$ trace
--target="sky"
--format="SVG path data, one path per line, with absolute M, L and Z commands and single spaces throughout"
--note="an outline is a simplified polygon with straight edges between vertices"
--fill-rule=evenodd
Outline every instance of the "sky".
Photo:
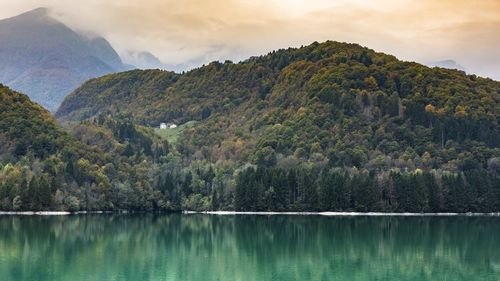
M 216 60 L 232 60 L 236 62 L 252 56 L 264 54 L 275 49 L 294 47 L 329 40 L 357 43 L 375 50 L 392 54 L 401 59 L 426 63 L 450 59 L 454 60 L 464 67 L 468 72 L 500 80 L 500 0 L 308 0 L 84 0 L 0 0 L 0 18 L 7 18 L 38 7 L 51 8 L 55 16 L 74 29 L 98 34 L 106 38 L 120 54 L 125 56 L 129 51 L 149 51 L 166 64 L 186 69 Z

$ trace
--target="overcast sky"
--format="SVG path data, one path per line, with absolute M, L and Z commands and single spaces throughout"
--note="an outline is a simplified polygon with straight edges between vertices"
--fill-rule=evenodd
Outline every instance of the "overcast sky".
M 7 18 L 37 7 L 51 7 L 61 20 L 75 29 L 97 33 L 108 39 L 118 52 L 123 54 L 128 50 L 149 51 L 168 64 L 200 65 L 213 60 L 232 60 L 236 62 L 250 56 L 264 54 L 274 49 L 310 44 L 314 41 L 334 40 L 358 43 L 376 50 L 392 54 L 402 59 L 426 63 L 439 60 L 454 59 L 470 72 L 500 80 L 500 0 L 293 0 L 71 0 L 0 0 L 0 18 Z

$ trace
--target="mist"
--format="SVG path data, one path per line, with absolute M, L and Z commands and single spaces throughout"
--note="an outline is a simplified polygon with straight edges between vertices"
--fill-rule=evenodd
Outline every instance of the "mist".
M 306 45 L 316 41 L 334 40 L 357 43 L 376 50 L 396 55 L 400 59 L 424 63 L 452 59 L 464 66 L 467 72 L 500 80 L 500 1 L 490 0 L 471 1 L 391 0 L 368 1 L 364 0 L 347 1 L 343 0 L 288 0 L 269 1 L 261 0 L 186 0 L 182 1 L 162 0 L 137 1 L 133 0 L 107 1 L 92 0 L 80 1 L 46 0 L 37 1 L 29 0 L 8 1 L 0 0 L 0 18 L 7 18 L 41 6 L 50 8 L 54 16 L 76 30 L 88 33 L 94 33 L 104 36 L 123 57 L 130 52 L 151 52 L 165 64 L 177 70 L 185 70 L 215 60 L 227 60 L 240 61 L 250 56 L 264 54 L 275 49 Z

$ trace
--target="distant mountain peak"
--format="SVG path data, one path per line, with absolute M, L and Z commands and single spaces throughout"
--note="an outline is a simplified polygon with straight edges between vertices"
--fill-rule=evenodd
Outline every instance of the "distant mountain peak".
M 26 12 L 20 15 L 25 15 L 40 16 L 47 15 L 49 11 L 49 9 L 45 7 L 41 7 L 34 9 L 30 11 Z
M 50 9 L 44 7 L 40 7 L 23 13 L 16 16 L 5 19 L 6 20 L 15 20 L 19 21 L 26 20 L 35 20 L 46 19 L 50 18 L 50 19 L 54 20 L 50 15 Z
M 98 36 L 89 37 L 73 30 L 53 16 L 51 9 L 41 7 L 10 18 L 0 20 L 0 65 L 3 69 L 0 73 L 0 81 L 10 87 L 26 94 L 32 99 L 50 110 L 55 111 L 66 95 L 86 80 L 110 73 L 129 69 L 122 62 L 120 57 L 106 39 Z
M 140 69 L 167 69 L 167 66 L 160 61 L 161 60 L 151 53 L 146 51 L 137 51 L 129 50 L 123 55 L 123 59 L 125 62 L 135 66 Z
M 467 71 L 466 70 L 463 66 L 459 64 L 455 61 L 451 59 L 447 59 L 445 60 L 437 61 L 429 63 L 428 65 L 432 67 L 439 67 L 443 68 L 452 69 L 463 71 Z

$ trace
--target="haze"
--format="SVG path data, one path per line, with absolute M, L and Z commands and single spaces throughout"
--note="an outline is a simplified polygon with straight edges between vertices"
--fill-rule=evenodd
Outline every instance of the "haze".
M 213 60 L 241 60 L 253 55 L 260 55 L 272 50 L 309 44 L 314 41 L 334 40 L 358 43 L 376 50 L 392 54 L 402 59 L 424 63 L 452 59 L 463 65 L 468 72 L 500 80 L 500 0 L 480 0 L 476 1 L 454 0 L 435 1 L 427 0 L 380 0 L 376 1 L 356 0 L 352 1 L 340 0 L 277 0 L 273 1 L 259 0 L 184 0 L 180 1 L 162 0 L 124 0 L 102 1 L 96 0 L 76 1 L 54 0 L 0 0 L 0 18 L 7 18 L 38 7 L 52 8 L 54 15 L 73 28 L 78 30 L 103 35 L 122 56 L 129 51 L 149 51 L 161 59 L 164 63 L 182 70 L 191 68 Z

